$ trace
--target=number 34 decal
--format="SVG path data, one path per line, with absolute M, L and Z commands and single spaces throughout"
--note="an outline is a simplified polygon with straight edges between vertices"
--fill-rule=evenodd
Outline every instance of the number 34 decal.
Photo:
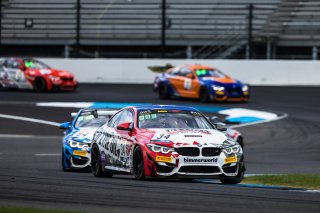
M 186 79 L 184 82 L 184 87 L 186 90 L 190 90 L 191 88 L 192 82 L 191 84 L 191 79 Z

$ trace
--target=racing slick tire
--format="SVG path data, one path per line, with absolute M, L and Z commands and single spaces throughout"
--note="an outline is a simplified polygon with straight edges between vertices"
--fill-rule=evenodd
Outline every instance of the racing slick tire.
M 45 79 L 41 77 L 37 77 L 34 81 L 34 83 L 33 87 L 35 91 L 40 93 L 42 92 L 46 92 L 47 90 L 47 85 Z
M 133 155 L 133 163 L 132 161 L 133 169 L 133 174 L 135 178 L 135 179 L 140 180 L 144 180 L 145 178 L 144 163 L 143 158 L 143 154 L 141 149 L 138 145 L 134 150 Z
M 208 88 L 203 86 L 203 87 L 200 88 L 199 93 L 199 100 L 202 102 L 208 102 L 210 100 L 210 96 Z
M 65 172 L 71 171 L 71 169 L 66 167 L 65 166 L 64 162 L 65 158 L 64 154 L 64 150 L 62 148 L 62 153 L 61 164 L 62 170 Z
M 244 178 L 245 168 L 244 163 L 240 164 L 241 167 L 239 169 L 238 173 L 236 177 L 226 177 L 220 178 L 221 183 L 224 184 L 236 184 L 240 183 L 243 179 Z
M 102 166 L 100 152 L 98 147 L 95 143 L 92 147 L 91 152 L 91 168 L 92 172 L 95 177 L 112 177 L 113 175 L 113 173 L 107 173 L 102 171 Z
M 158 92 L 160 100 L 161 99 L 166 99 L 170 98 L 169 90 L 167 85 L 165 84 L 160 84 L 159 87 Z

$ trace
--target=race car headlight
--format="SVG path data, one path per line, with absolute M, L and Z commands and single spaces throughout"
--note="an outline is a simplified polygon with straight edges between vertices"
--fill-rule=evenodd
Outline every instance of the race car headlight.
M 56 81 L 60 81 L 62 79 L 60 77 L 54 76 L 48 76 L 52 82 L 53 81 L 56 82 Z
M 237 145 L 230 146 L 228 147 L 224 147 L 223 150 L 225 153 L 229 155 L 235 153 L 233 154 L 239 153 L 241 149 L 240 147 L 241 146 L 237 144 Z
M 160 152 L 166 154 L 174 151 L 174 149 L 169 147 L 161 146 L 153 144 L 147 144 L 147 146 L 151 151 L 156 152 Z
M 243 93 L 244 92 L 249 90 L 249 87 L 246 85 L 245 84 L 242 88 Z
M 73 148 L 82 148 L 89 147 L 87 143 L 78 142 L 76 141 L 71 140 L 67 143 Z
M 222 86 L 216 86 L 214 85 L 212 86 L 213 90 L 218 91 L 223 91 L 226 89 Z

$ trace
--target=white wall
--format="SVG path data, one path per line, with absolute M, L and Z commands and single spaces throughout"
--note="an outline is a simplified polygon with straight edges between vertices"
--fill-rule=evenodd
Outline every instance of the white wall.
M 45 59 L 42 60 L 54 68 L 67 70 L 75 74 L 76 78 L 82 83 L 141 83 L 152 83 L 156 74 L 150 71 L 147 66 L 160 66 L 169 63 L 174 65 L 191 64 L 196 64 L 210 65 L 218 68 L 227 74 L 243 82 L 253 85 L 320 85 L 320 62 L 316 61 L 295 61 L 291 60 L 287 61 L 271 60 L 178 60 L 146 59 Z

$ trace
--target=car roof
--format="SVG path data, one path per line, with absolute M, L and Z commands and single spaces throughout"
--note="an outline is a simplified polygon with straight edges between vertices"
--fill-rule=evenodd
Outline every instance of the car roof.
M 180 67 L 186 67 L 192 70 L 205 69 L 211 69 L 209 70 L 214 69 L 216 69 L 214 67 L 210 66 L 203 65 L 199 64 L 195 64 L 191 65 L 185 65 Z
M 138 110 L 138 111 L 147 110 L 155 110 L 159 109 L 170 110 L 181 110 L 194 111 L 198 111 L 198 110 L 192 107 L 186 106 L 170 105 L 141 105 L 137 106 L 131 106 L 134 108 Z

